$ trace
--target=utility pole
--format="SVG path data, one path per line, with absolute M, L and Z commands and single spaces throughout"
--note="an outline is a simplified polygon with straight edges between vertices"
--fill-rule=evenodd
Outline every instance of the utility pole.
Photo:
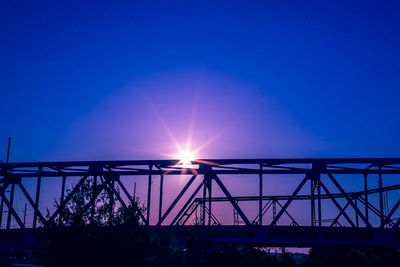
M 1 197 L 0 208 L 0 228 L 1 230 L 2 223 L 2 219 L 4 211 L 4 201 L 3 197 Z M 9 160 L 10 151 L 11 141 L 11 137 L 9 137 L 8 140 L 8 146 L 6 160 L 6 164 L 8 164 Z M 7 172 L 7 167 L 6 170 Z
M 6 162 L 8 165 L 10 152 L 11 141 L 11 137 L 9 137 L 8 140 L 8 146 L 7 155 Z
M 15 185 L 15 183 L 12 183 L 11 185 L 10 202 L 10 206 L 12 209 L 14 199 Z M 11 137 L 9 137 L 8 140 L 8 146 L 6 162 L 6 172 L 8 166 L 7 166 L 9 162 L 10 151 L 11 143 Z M 11 214 L 10 209 L 9 207 L 7 217 L 7 221 L 6 228 L 9 229 L 10 229 L 11 223 Z

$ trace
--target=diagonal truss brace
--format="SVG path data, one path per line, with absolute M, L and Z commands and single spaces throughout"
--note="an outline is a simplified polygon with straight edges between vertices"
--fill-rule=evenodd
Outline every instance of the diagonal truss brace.
M 352 227 L 356 227 L 352 220 L 350 218 L 344 210 L 337 201 L 332 195 L 326 186 L 321 182 L 320 181 L 320 185 L 323 189 L 328 195 L 329 197 L 335 205 L 340 211 L 341 214 L 343 214 L 348 222 L 349 222 Z M 350 204 L 349 201 L 348 203 Z
M 302 181 L 301 182 L 295 190 L 291 196 L 286 202 L 277 215 L 273 220 L 270 225 L 269 227 L 275 226 L 278 221 L 282 216 L 290 204 L 297 195 L 304 185 L 309 178 L 309 174 L 306 174 Z
M 84 183 L 89 176 L 87 175 L 83 177 L 82 177 L 80 181 L 78 183 L 65 199 L 66 200 L 62 201 L 56 210 L 53 214 L 46 222 L 45 226 L 49 226 L 54 220 L 59 213 L 64 209 L 66 205 L 73 196 L 79 189 Z
M 193 175 L 189 181 L 186 184 L 182 190 L 172 203 L 164 214 L 160 219 L 156 226 L 154 227 L 153 232 L 155 232 L 158 230 L 162 223 L 172 210 L 190 186 L 193 182 L 196 179 L 197 175 Z
M 43 224 L 44 223 L 46 222 L 46 220 L 39 210 L 37 203 L 33 202 L 33 201 L 29 194 L 26 190 L 24 186 L 23 186 L 21 182 L 19 182 L 18 185 L 25 196 L 30 204 L 34 209 L 35 214 L 39 217 Z
M 384 228 L 384 225 L 388 223 L 390 223 L 391 219 L 391 218 L 400 205 L 400 199 L 399 199 L 389 213 L 383 222 L 380 226 L 380 228 Z M 399 222 L 396 222 L 396 228 L 399 224 Z
M 19 217 L 15 210 L 12 206 L 10 202 L 6 197 L 4 191 L 5 193 L 5 189 L 9 186 L 10 182 L 8 181 L 3 184 L 3 185 L 0 189 L 0 195 L 9 210 L 9 211 L 17 222 L 21 229 L 25 230 L 26 229 L 25 226 L 22 221 Z
M 229 192 L 223 184 L 219 178 L 216 174 L 211 173 L 212 175 L 212 177 L 216 182 L 225 195 L 229 200 L 242 219 L 245 223 L 250 229 L 254 234 L 255 230 L 253 226 L 242 210 L 240 209 L 239 205 L 235 202 L 233 198 Z
M 192 202 L 194 198 L 198 193 L 200 190 L 204 185 L 204 181 L 202 181 L 190 197 L 186 202 L 184 205 L 178 213 L 170 224 L 171 226 L 175 224 L 178 220 L 178 223 L 182 218 L 182 213 L 187 209 L 188 205 Z
M 368 228 L 372 228 L 371 224 L 369 222 L 355 204 L 353 203 L 348 195 L 341 186 L 336 180 L 333 176 L 333 175 L 328 172 L 327 173 L 328 176 L 335 185 L 344 196 L 347 201 L 351 203 L 350 204 L 354 210 L 358 215 L 364 222 Z

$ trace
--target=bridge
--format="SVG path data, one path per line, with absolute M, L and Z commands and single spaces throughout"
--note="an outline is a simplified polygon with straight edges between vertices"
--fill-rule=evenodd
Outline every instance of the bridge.
M 141 224 L 148 226 L 154 234 L 174 233 L 177 241 L 182 240 L 190 233 L 197 232 L 203 241 L 215 244 L 233 243 L 260 246 L 283 246 L 306 247 L 316 245 L 343 245 L 400 247 L 400 185 L 399 181 L 400 167 L 400 158 L 300 158 L 294 159 L 209 159 L 195 160 L 185 165 L 179 160 L 148 160 L 0 163 L 0 247 L 30 246 L 35 244 L 37 235 L 56 221 L 62 224 L 63 210 L 87 181 L 91 182 L 92 194 L 80 214 L 90 213 L 102 192 L 108 192 L 117 201 L 112 207 L 128 209 L 129 203 L 139 198 L 145 207 L 139 214 Z M 54 193 L 53 198 L 60 200 L 55 202 L 48 199 L 49 193 Z M 141 195 L 136 193 L 136 182 L 141 191 Z M 42 200 L 46 194 L 48 200 Z

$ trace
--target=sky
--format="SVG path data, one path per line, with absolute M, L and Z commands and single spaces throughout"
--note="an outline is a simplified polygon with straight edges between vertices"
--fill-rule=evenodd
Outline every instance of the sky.
M 0 86 L 2 102 L 0 109 L 3 121 L 0 126 L 1 158 L 5 158 L 8 135 L 14 139 L 10 161 L 118 159 L 159 159 L 175 152 L 168 130 L 181 145 L 186 144 L 188 130 L 193 125 L 193 148 L 208 143 L 199 153 L 199 157 L 226 158 L 373 156 L 388 157 L 399 156 L 399 107 L 400 35 L 399 2 L 363 1 L 275 1 L 249 2 L 197 1 L 86 1 L 2 1 L 0 8 Z
M 13 137 L 10 161 L 103 160 L 126 159 L 158 159 L 173 158 L 178 151 L 176 145 L 184 146 L 190 138 L 192 150 L 198 148 L 197 158 L 340 157 L 400 157 L 399 91 L 400 55 L 400 5 L 398 1 L 87 1 L 0 1 L 0 86 L 2 122 L 0 126 L 0 160 L 5 160 L 8 136 Z

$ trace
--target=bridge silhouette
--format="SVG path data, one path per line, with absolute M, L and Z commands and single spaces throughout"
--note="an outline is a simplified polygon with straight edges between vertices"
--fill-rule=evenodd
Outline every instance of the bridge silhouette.
M 104 191 L 116 197 L 118 207 L 128 208 L 129 202 L 136 201 L 131 187 L 125 182 L 130 179 L 138 179 L 146 183 L 146 193 L 142 200 L 146 210 L 139 213 L 141 223 L 150 227 L 153 233 L 173 233 L 178 241 L 190 232 L 199 231 L 204 241 L 216 244 L 232 243 L 262 246 L 287 246 L 304 247 L 316 245 L 340 245 L 400 247 L 399 211 L 400 201 L 400 183 L 396 183 L 400 170 L 400 158 L 304 158 L 300 159 L 213 159 L 195 160 L 189 165 L 182 165 L 179 160 L 80 161 L 76 162 L 28 162 L 0 164 L 0 247 L 30 246 L 36 244 L 38 235 L 58 218 L 62 218 L 63 210 L 86 181 L 93 180 L 93 193 L 80 215 L 90 211 L 100 194 Z M 55 204 L 51 201 L 41 202 L 43 191 L 55 189 L 43 183 L 43 179 L 60 181 L 60 201 L 46 217 L 41 207 L 50 209 Z M 231 177 L 239 178 L 243 187 L 249 184 L 257 184 L 257 192 L 251 195 L 236 195 L 232 193 Z M 164 187 L 164 180 L 171 176 L 188 176 L 183 187 L 173 190 Z M 283 177 L 294 177 L 287 186 L 287 194 L 265 194 L 265 187 L 273 190 Z M 15 199 L 23 199 L 34 213 L 27 221 L 24 211 L 15 209 Z M 229 204 L 233 213 L 232 220 L 227 220 L 226 209 L 222 212 L 214 207 L 220 203 Z M 165 194 L 175 194 L 172 203 L 165 204 Z M 72 179 L 76 182 L 68 189 L 66 184 Z M 150 213 L 158 209 L 158 217 Z M 252 208 L 243 203 L 253 203 Z M 348 190 L 359 186 L 360 190 Z M 155 181 L 160 185 L 154 189 Z M 296 206 L 299 201 L 304 204 Z

